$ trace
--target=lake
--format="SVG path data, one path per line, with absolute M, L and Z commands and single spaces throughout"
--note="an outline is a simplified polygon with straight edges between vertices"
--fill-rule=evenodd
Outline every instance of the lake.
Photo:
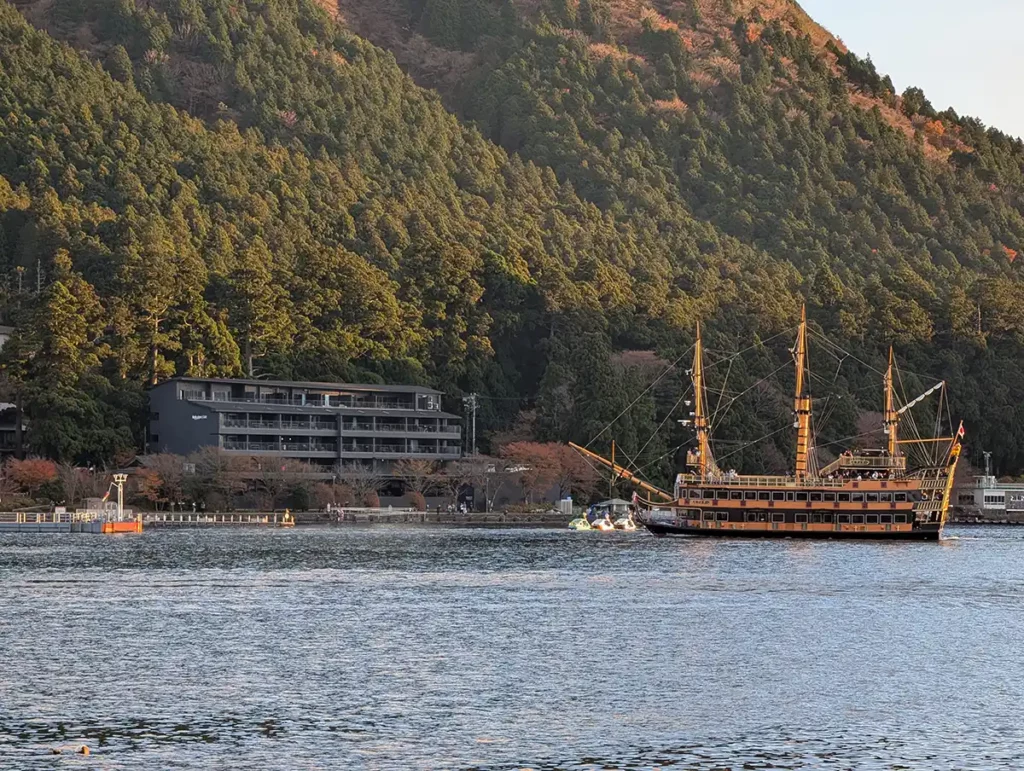
M 1018 769 L 1024 767 L 1024 528 L 951 528 L 942 544 L 658 539 L 647 534 L 380 526 L 376 527 L 153 531 L 136 536 L 0 536 L 0 767 L 404 769 Z M 89 759 L 49 753 L 84 743 L 93 750 Z

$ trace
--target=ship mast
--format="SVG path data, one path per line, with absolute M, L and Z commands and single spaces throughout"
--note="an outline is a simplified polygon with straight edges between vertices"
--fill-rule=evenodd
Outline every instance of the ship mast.
M 699 321 L 697 321 L 696 336 L 692 374 L 694 398 L 693 424 L 696 435 L 697 443 L 696 457 L 690 457 L 690 465 L 695 466 L 699 471 L 701 482 L 705 482 L 709 473 L 714 467 L 714 462 L 711 455 L 708 424 L 704 401 L 703 352 L 702 340 Z
M 899 412 L 895 409 L 893 389 L 893 371 L 894 361 L 893 350 L 890 345 L 888 365 L 884 378 L 885 398 L 884 425 L 884 432 L 887 437 L 887 448 L 890 457 L 896 457 L 898 452 L 898 436 Z
M 808 471 L 809 449 L 811 434 L 810 428 L 811 416 L 811 399 L 805 384 L 805 369 L 807 354 L 807 335 L 806 306 L 803 306 L 794 355 L 796 367 L 796 380 L 794 410 L 796 419 L 797 437 L 795 473 L 797 481 L 802 481 L 807 477 Z

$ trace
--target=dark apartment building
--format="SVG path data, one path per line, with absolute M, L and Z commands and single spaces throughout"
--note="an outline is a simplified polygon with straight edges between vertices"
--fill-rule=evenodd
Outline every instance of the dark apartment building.
M 457 460 L 461 453 L 461 424 L 458 416 L 441 411 L 441 392 L 425 387 L 228 379 L 175 378 L 150 389 L 149 451 L 188 454 L 204 446 L 216 446 L 241 455 L 289 457 L 329 467 L 371 468 L 386 472 L 396 460 L 412 458 L 440 461 Z

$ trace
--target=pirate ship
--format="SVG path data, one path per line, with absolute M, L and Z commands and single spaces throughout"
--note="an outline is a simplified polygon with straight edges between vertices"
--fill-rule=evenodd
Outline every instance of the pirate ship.
M 686 471 L 677 475 L 671 494 L 647 482 L 635 471 L 573 444 L 580 453 L 612 470 L 613 478 L 630 482 L 650 497 L 633 496 L 641 509 L 639 520 L 655 535 L 741 537 L 849 538 L 888 540 L 939 540 L 945 521 L 964 430 L 962 423 L 952 436 L 900 438 L 900 427 L 909 409 L 945 386 L 943 381 L 899 407 L 894 390 L 894 358 L 890 348 L 888 366 L 883 376 L 885 447 L 845 450 L 833 461 L 819 468 L 812 430 L 812 400 L 806 376 L 808 328 L 804 309 L 792 351 L 796 370 L 793 425 L 797 432 L 794 472 L 787 475 L 746 475 L 720 469 L 713 455 L 706 394 L 704 349 L 698 324 L 691 375 L 693 391 L 691 420 L 686 421 L 694 430 L 694 446 L 686 452 Z M 907 450 L 914 445 L 931 447 L 916 464 L 909 464 Z

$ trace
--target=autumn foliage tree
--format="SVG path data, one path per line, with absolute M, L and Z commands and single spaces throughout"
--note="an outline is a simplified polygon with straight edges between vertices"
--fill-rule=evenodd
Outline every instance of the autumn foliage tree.
M 23 460 L 12 459 L 8 461 L 7 474 L 13 482 L 17 484 L 21 490 L 34 498 L 44 486 L 58 480 L 58 470 L 56 464 L 46 459 L 30 458 Z
M 575 451 L 566 445 L 557 443 L 517 442 L 504 446 L 500 455 L 510 463 L 510 472 L 516 475 L 530 503 L 537 496 L 557 486 L 560 497 L 573 493 L 587 498 L 595 492 L 599 477 L 596 471 Z

